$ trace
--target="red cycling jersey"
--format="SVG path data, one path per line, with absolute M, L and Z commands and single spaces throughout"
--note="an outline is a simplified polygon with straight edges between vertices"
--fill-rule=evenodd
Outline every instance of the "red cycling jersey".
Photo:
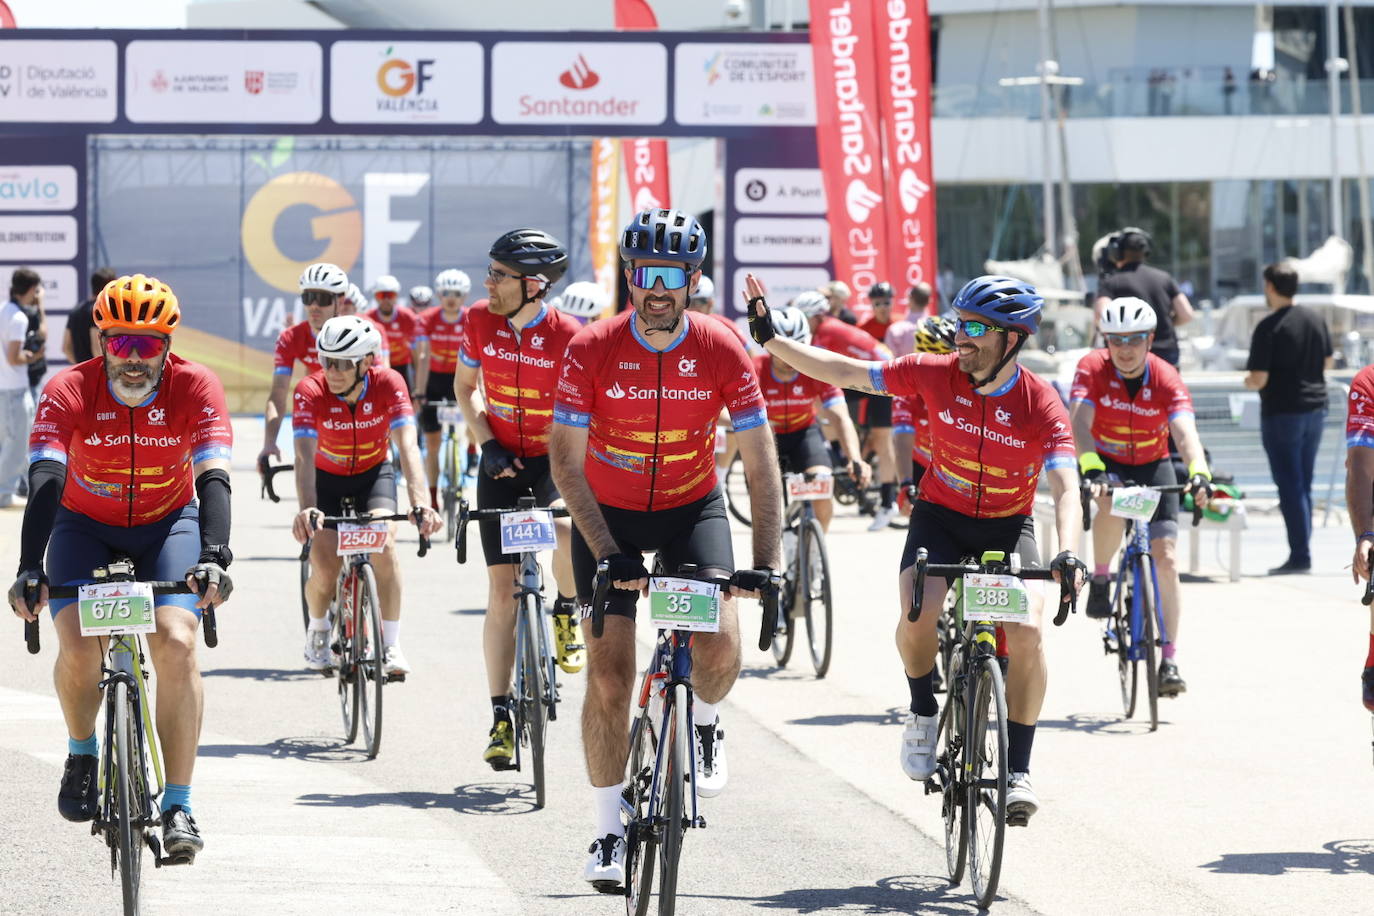
M 662 352 L 650 346 L 637 329 L 632 309 L 582 328 L 568 348 L 558 389 L 554 422 L 590 429 L 584 473 L 600 503 L 630 510 L 649 511 L 685 505 L 709 495 L 717 481 L 714 459 L 716 424 L 722 406 L 729 410 L 736 433 L 767 423 L 766 408 L 749 358 L 736 338 L 717 323 L 686 312 L 676 337 Z
M 812 345 L 861 360 L 882 360 L 889 356 L 880 341 L 875 339 L 865 331 L 827 315 L 823 317 L 812 335 Z
M 318 371 L 322 368 L 316 351 L 316 334 L 306 320 L 283 330 L 277 340 L 274 357 L 274 374 L 291 375 L 296 361 L 301 362 L 306 368 L 307 374 Z
M 826 408 L 844 408 L 845 401 L 840 388 L 799 373 L 793 378 L 783 382 L 776 377 L 771 356 L 765 353 L 754 357 L 753 365 L 766 406 L 769 420 L 775 434 L 784 434 L 808 428 L 815 422 L 817 397 Z
M 871 385 L 882 395 L 922 395 L 932 424 L 932 461 L 920 485 L 920 498 L 968 516 L 980 518 L 1030 514 L 1041 468 L 1075 468 L 1075 453 L 1067 412 L 1052 386 L 1032 373 L 1019 369 L 1007 385 L 987 396 L 975 393 L 967 374 L 959 370 L 956 355 L 914 354 L 871 366 Z
M 570 341 L 580 328 L 572 318 L 545 303 L 533 320 L 517 333 L 507 318 L 491 312 L 485 304 L 475 304 L 467 310 L 464 322 L 464 338 L 459 357 L 465 366 L 481 369 L 488 424 L 498 443 L 521 457 L 543 456 L 548 453 L 548 442 L 553 420 L 555 391 L 565 352 Z
M 451 321 L 444 316 L 442 306 L 433 306 L 421 314 L 420 323 L 424 333 L 430 344 L 430 371 L 434 373 L 449 374 L 456 373 L 459 350 L 463 341 L 464 311 L 460 310 L 456 318 Z
M 373 365 L 365 374 L 361 396 L 353 406 L 330 391 L 321 372 L 311 374 L 301 381 L 294 392 L 293 431 L 296 438 L 308 437 L 318 439 L 315 467 L 335 474 L 348 476 L 360 474 L 383 462 L 389 456 L 389 438 L 392 430 L 414 422 L 413 410 L 404 380 L 396 370 Z
M 1358 372 L 1351 382 L 1346 427 L 1346 442 L 1348 448 L 1360 447 L 1374 448 L 1374 366 L 1366 366 Z
M 922 468 L 928 468 L 930 463 L 932 440 L 929 417 L 920 393 L 910 395 L 898 396 L 893 399 L 893 429 L 895 433 L 910 433 L 914 435 L 912 457 Z
M 30 437 L 30 461 L 55 460 L 67 466 L 67 485 L 62 493 L 62 506 L 108 526 L 132 527 L 153 523 L 186 506 L 195 496 L 192 469 L 196 462 L 231 457 L 232 431 L 223 389 L 217 377 L 205 367 L 171 354 L 167 359 L 158 389 L 136 408 L 125 405 L 113 396 L 102 360 L 91 360 L 61 371 L 48 381 L 38 402 Z
M 426 339 L 417 316 L 409 307 L 398 304 L 389 319 L 381 315 L 380 308 L 372 308 L 364 316 L 376 322 L 383 331 L 390 353 L 390 366 L 395 367 L 409 365 L 413 360 L 412 347 L 417 343 Z
M 1180 416 L 1192 417 L 1194 413 L 1190 395 L 1177 370 L 1157 355 L 1148 353 L 1141 386 L 1133 397 L 1113 364 L 1106 348 L 1086 354 L 1078 364 L 1071 389 L 1070 403 L 1088 403 L 1093 409 L 1091 435 L 1097 452 L 1125 465 L 1141 465 L 1168 457 L 1169 423 Z
M 882 322 L 875 317 L 871 317 L 857 325 L 859 328 L 880 342 L 884 341 L 888 330 L 892 324 L 892 321 Z

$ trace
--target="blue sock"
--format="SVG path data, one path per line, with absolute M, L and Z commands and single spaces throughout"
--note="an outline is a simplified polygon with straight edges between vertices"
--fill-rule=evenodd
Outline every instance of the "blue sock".
M 95 731 L 86 739 L 79 741 L 69 737 L 68 742 L 68 750 L 69 754 L 74 754 L 94 756 L 98 756 L 99 748 L 98 742 Z
M 938 703 L 935 698 L 933 684 L 933 670 L 918 678 L 907 677 L 911 699 L 910 709 L 913 713 L 923 716 L 937 716 L 939 711 Z
M 180 805 L 188 815 L 192 813 L 191 803 L 190 805 L 191 786 L 167 783 L 164 794 L 161 800 L 161 809 L 163 813 L 175 805 Z

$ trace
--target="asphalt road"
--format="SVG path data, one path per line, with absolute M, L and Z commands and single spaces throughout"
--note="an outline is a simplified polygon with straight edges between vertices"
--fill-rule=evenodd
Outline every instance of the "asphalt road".
M 406 602 L 402 643 L 416 671 L 405 684 L 387 687 L 384 747 L 375 762 L 343 743 L 333 682 L 302 670 L 294 543 L 287 527 L 295 505 L 260 502 L 250 464 L 258 437 L 241 426 L 234 523 L 236 594 L 220 613 L 220 647 L 200 650 L 207 708 L 193 801 L 208 846 L 194 866 L 147 872 L 147 912 L 317 913 L 337 907 L 379 913 L 567 914 L 621 912 L 621 900 L 587 892 L 578 875 L 594 827 L 577 723 L 583 678 L 565 675 L 563 709 L 551 732 L 549 806 L 538 812 L 519 773 L 492 773 L 480 759 L 490 718 L 479 648 L 486 580 L 480 565 L 456 566 L 447 546 L 421 561 L 405 542 Z M 1043 807 L 1029 828 L 1009 830 L 998 913 L 1367 913 L 1374 909 L 1374 834 L 1370 720 L 1357 698 L 1367 616 L 1346 573 L 1349 537 L 1342 528 L 1318 529 L 1316 575 L 1276 580 L 1254 574 L 1281 560 L 1278 516 L 1255 515 L 1246 543 L 1245 579 L 1188 583 L 1179 661 L 1190 692 L 1165 704 L 1159 732 L 1122 718 L 1114 665 L 1102 655 L 1097 627 L 1080 616 L 1048 636 L 1051 684 L 1036 742 L 1033 776 Z M 797 664 L 782 672 L 752 646 L 757 607 L 744 606 L 745 671 L 723 708 L 732 776 L 725 795 L 703 803 L 709 829 L 689 834 L 682 865 L 680 913 L 970 913 L 969 888 L 946 881 L 938 803 L 901 775 L 897 759 L 905 685 L 892 642 L 900 532 L 866 533 L 859 519 L 842 510 L 830 538 L 839 621 L 833 670 L 820 682 Z M 51 685 L 52 631 L 40 659 L 26 655 L 17 620 L 0 644 L 0 817 L 0 913 L 115 913 L 120 907 L 103 845 L 53 810 L 66 736 Z M 15 558 L 21 510 L 0 510 L 0 555 Z M 747 561 L 747 534 L 740 534 L 736 553 Z M 1218 574 L 1210 537 L 1203 554 Z

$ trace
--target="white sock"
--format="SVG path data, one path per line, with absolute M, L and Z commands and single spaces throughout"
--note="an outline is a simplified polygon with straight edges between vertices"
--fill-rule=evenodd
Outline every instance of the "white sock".
M 399 637 L 399 633 L 400 621 L 382 620 L 382 628 L 383 644 L 384 648 L 389 648 L 397 644 Z
M 597 820 L 597 836 L 602 837 L 611 834 L 624 837 L 624 829 L 620 812 L 623 784 L 618 783 L 607 787 L 593 787 Z
M 699 696 L 693 696 L 693 724 L 697 726 L 707 726 L 715 723 L 718 717 L 717 705 L 701 700 Z
M 330 623 L 327 617 L 323 617 L 317 618 L 311 617 L 307 628 L 311 631 L 328 631 L 330 627 Z

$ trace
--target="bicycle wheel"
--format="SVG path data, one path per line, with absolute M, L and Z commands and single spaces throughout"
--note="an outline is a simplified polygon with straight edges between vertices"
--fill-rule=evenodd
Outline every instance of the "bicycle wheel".
M 657 747 L 647 705 L 631 725 L 630 750 L 622 799 L 622 812 L 626 817 L 625 895 L 627 916 L 647 916 L 653 887 L 656 846 L 653 819 L 660 808 L 658 800 L 652 797 L 653 777 Z
M 965 756 L 965 771 L 967 775 L 966 815 L 969 838 L 969 870 L 977 905 L 986 909 L 995 898 L 1001 869 L 1006 818 L 1006 801 L 1008 774 L 1007 748 L 1008 740 L 1006 702 L 1000 666 L 995 657 L 980 657 L 974 670 L 967 731 L 968 741 Z
M 967 826 L 964 822 L 965 798 L 962 761 L 963 731 L 966 724 L 961 690 L 951 685 L 948 700 L 943 711 L 937 737 L 937 772 L 941 781 L 942 796 L 941 800 L 947 863 L 951 884 L 958 885 L 962 879 L 967 858 L 968 842 Z M 953 653 L 956 664 L 962 665 L 962 652 L 956 648 Z M 951 674 L 948 681 L 952 685 L 961 678 Z
M 746 477 L 742 457 L 737 453 L 727 467 L 722 488 L 730 514 L 738 521 L 747 527 L 751 526 L 752 521 Z
M 383 720 L 383 689 L 386 679 L 383 669 L 384 652 L 381 627 L 380 606 L 374 573 L 370 564 L 363 564 L 357 577 L 359 593 L 356 608 L 355 652 L 359 662 L 356 678 L 356 687 L 360 700 L 358 707 L 366 752 L 369 759 L 375 758 L 379 752 Z
M 792 655 L 799 616 L 797 612 L 798 603 L 803 600 L 803 584 L 800 578 L 803 567 L 800 538 L 794 538 L 794 555 L 788 569 L 780 599 L 778 627 L 774 634 L 771 648 L 776 664 L 781 668 L 786 667 Z
M 659 916 L 670 916 L 674 914 L 680 855 L 686 820 L 684 790 L 688 777 L 685 769 L 687 756 L 689 699 L 686 685 L 678 684 L 673 689 L 673 700 L 667 738 L 668 744 L 661 778 L 664 784 L 664 803 L 661 809 L 661 836 Z
M 127 683 L 116 681 L 111 702 L 114 714 L 115 766 L 115 828 L 117 839 L 117 853 L 122 890 L 123 908 L 126 916 L 135 916 L 139 911 L 139 897 L 143 840 L 142 821 L 146 815 L 142 787 L 142 774 L 136 772 L 135 763 L 138 759 L 133 703 Z
M 334 634 L 331 647 L 337 659 L 336 678 L 337 692 L 344 728 L 346 744 L 353 742 L 358 735 L 360 694 L 357 685 L 359 668 L 357 655 L 362 639 L 361 634 L 357 632 L 355 608 L 358 601 L 358 577 L 350 570 L 346 570 L 340 578 L 336 591 L 337 598 L 333 608 L 334 618 Z
M 456 437 L 451 430 L 444 440 L 444 449 L 442 506 L 446 524 L 445 529 L 446 540 L 452 542 L 456 536 L 458 518 L 457 513 L 458 495 L 460 484 L 457 476 Z
M 1119 680 L 1125 718 L 1134 716 L 1138 692 L 1138 665 L 1131 630 L 1131 597 L 1124 572 L 1118 579 L 1112 617 L 1108 624 L 1115 638 Z
M 310 618 L 308 604 L 306 596 L 306 585 L 310 577 L 311 568 L 310 561 L 310 545 L 308 541 L 301 552 L 299 565 L 300 569 L 300 601 L 303 617 L 303 624 L 308 632 Z
M 801 605 L 806 626 L 808 646 L 817 678 L 826 677 L 831 660 L 833 613 L 828 554 L 823 531 L 818 520 L 812 517 L 803 531 L 799 568 L 803 577 L 797 586 L 797 594 L 802 596 Z
M 519 663 L 523 669 L 517 679 L 524 732 L 520 737 L 522 743 L 527 741 L 530 754 L 536 808 L 544 808 L 546 792 L 545 768 L 546 708 L 544 701 L 544 667 L 541 661 L 540 646 L 542 642 L 541 623 L 542 605 L 531 596 L 522 596 L 519 614 L 520 624 L 524 631 L 523 645 Z
M 1148 556 L 1142 554 L 1137 565 L 1138 576 L 1136 581 L 1140 602 L 1142 645 L 1139 655 L 1140 663 L 1144 666 L 1150 717 L 1150 731 L 1156 731 L 1158 726 L 1159 674 L 1157 658 L 1157 646 L 1156 607 L 1153 586 L 1152 562 Z

